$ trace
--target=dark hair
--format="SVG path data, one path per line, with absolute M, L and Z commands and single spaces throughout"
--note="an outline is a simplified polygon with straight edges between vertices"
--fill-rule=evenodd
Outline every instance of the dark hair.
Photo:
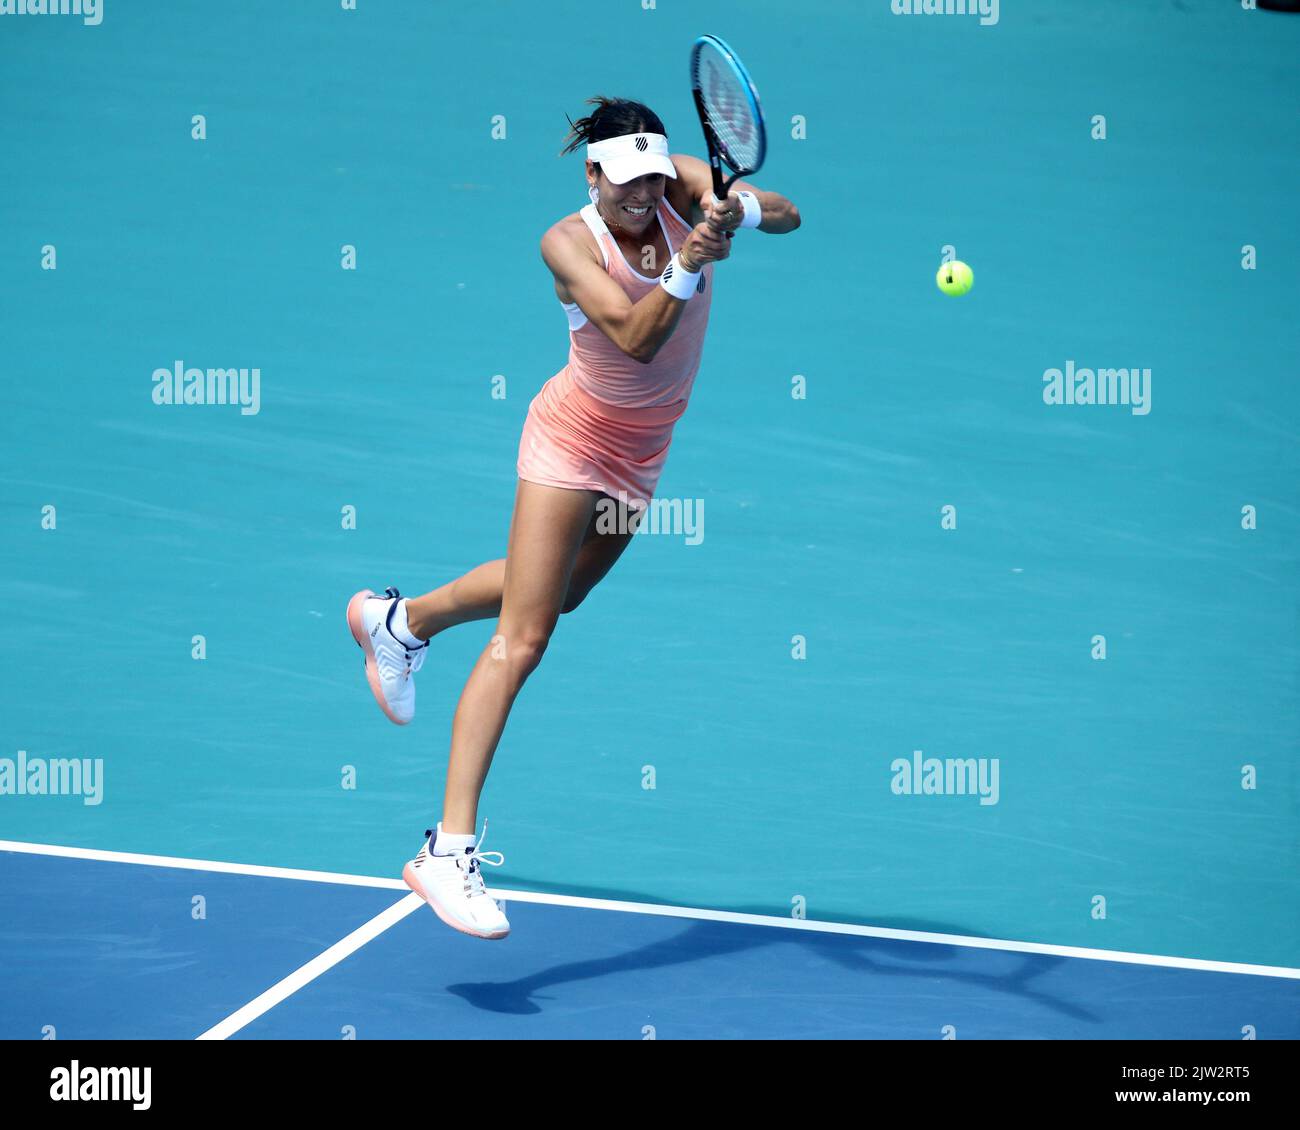
M 596 96 L 585 101 L 597 107 L 591 114 L 575 122 L 568 118 L 570 130 L 560 156 L 572 152 L 583 145 L 627 134 L 641 132 L 667 134 L 662 121 L 650 108 L 641 103 L 625 99 Z

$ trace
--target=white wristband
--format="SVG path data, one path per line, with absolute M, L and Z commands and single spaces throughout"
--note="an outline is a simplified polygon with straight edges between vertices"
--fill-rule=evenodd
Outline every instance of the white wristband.
M 759 226 L 762 218 L 761 207 L 757 198 L 752 192 L 742 190 L 738 192 L 744 208 L 744 217 L 740 225 L 741 228 L 755 228 Z
M 701 275 L 700 271 L 692 272 L 685 269 L 681 262 L 679 253 L 675 253 L 659 279 L 659 283 L 669 294 L 678 299 L 689 300 L 696 292 L 696 288 Z

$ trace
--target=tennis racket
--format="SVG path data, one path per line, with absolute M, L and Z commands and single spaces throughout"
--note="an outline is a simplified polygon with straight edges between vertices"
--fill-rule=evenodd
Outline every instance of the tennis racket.
M 733 183 L 742 176 L 753 174 L 762 166 L 766 149 L 765 128 L 757 91 L 741 61 L 724 41 L 714 35 L 702 35 L 692 45 L 690 70 L 693 96 L 704 133 L 712 172 L 714 197 L 719 201 L 725 200 Z M 723 164 L 733 174 L 724 181 Z M 727 238 L 732 238 L 733 232 L 727 231 Z

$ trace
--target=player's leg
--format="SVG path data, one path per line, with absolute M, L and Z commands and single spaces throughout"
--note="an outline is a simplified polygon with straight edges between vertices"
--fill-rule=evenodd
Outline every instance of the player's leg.
M 576 610 L 590 592 L 608 573 L 630 543 L 645 510 L 635 510 L 622 505 L 608 495 L 599 499 L 576 563 L 561 612 L 568 613 Z M 613 515 L 617 506 L 617 520 Z
M 410 633 L 425 641 L 454 625 L 499 616 L 504 586 L 506 558 L 483 563 L 453 581 L 419 597 L 409 598 L 405 604 Z M 591 590 L 607 574 L 629 543 L 636 527 L 637 512 L 621 506 L 619 520 L 615 521 L 611 511 L 606 522 L 601 520 L 606 511 L 593 514 L 574 565 L 569 591 L 561 610 L 567 612 L 575 610 Z M 615 502 L 607 497 L 600 501 L 607 506 Z
M 405 601 L 392 589 L 382 597 L 363 589 L 349 601 L 347 619 L 354 638 L 365 654 L 365 673 L 372 692 L 383 712 L 393 721 L 404 725 L 413 718 L 415 707 L 415 674 L 423 665 L 431 635 L 456 624 L 500 615 L 507 559 L 482 564 L 463 577 L 422 597 Z M 615 524 L 601 519 L 602 510 L 591 517 L 575 560 L 560 612 L 572 612 L 617 560 L 634 534 L 636 513 L 623 510 L 621 521 Z M 573 492 L 599 498 L 594 492 Z M 602 502 L 612 507 L 613 500 L 605 497 Z
M 412 634 L 421 639 L 428 640 L 440 632 L 458 624 L 497 616 L 500 611 L 504 583 L 506 558 L 481 563 L 460 577 L 424 595 L 407 599 L 406 607 L 408 622 Z
M 520 480 L 518 488 L 505 565 L 501 609 L 495 633 L 479 657 L 465 685 L 454 718 L 444 805 L 443 830 L 449 834 L 468 835 L 475 831 L 479 795 L 512 704 L 527 677 L 539 664 L 566 600 L 575 564 L 593 516 L 597 493 L 550 487 Z
M 482 837 L 474 836 L 480 792 L 515 696 L 542 657 L 565 600 L 574 566 L 598 497 L 595 492 L 548 487 L 521 480 L 518 487 L 506 561 L 501 611 L 494 636 L 480 656 L 466 683 L 455 715 L 444 803 L 444 819 L 436 830 L 429 831 L 423 848 L 403 870 L 404 881 L 422 896 L 445 923 L 464 933 L 487 939 L 506 938 L 510 922 L 484 885 L 480 864 L 504 862 L 498 853 L 481 851 Z

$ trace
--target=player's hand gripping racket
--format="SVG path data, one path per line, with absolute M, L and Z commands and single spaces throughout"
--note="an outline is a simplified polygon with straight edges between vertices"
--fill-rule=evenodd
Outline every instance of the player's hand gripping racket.
M 693 95 L 704 133 L 712 172 L 714 197 L 720 202 L 727 198 L 731 186 L 738 178 L 759 171 L 765 156 L 766 144 L 764 123 L 757 92 L 743 65 L 732 49 L 721 38 L 703 34 L 692 46 L 690 69 Z M 727 180 L 723 179 L 723 163 L 733 173 Z M 734 232 L 727 230 L 727 238 L 731 239 Z

